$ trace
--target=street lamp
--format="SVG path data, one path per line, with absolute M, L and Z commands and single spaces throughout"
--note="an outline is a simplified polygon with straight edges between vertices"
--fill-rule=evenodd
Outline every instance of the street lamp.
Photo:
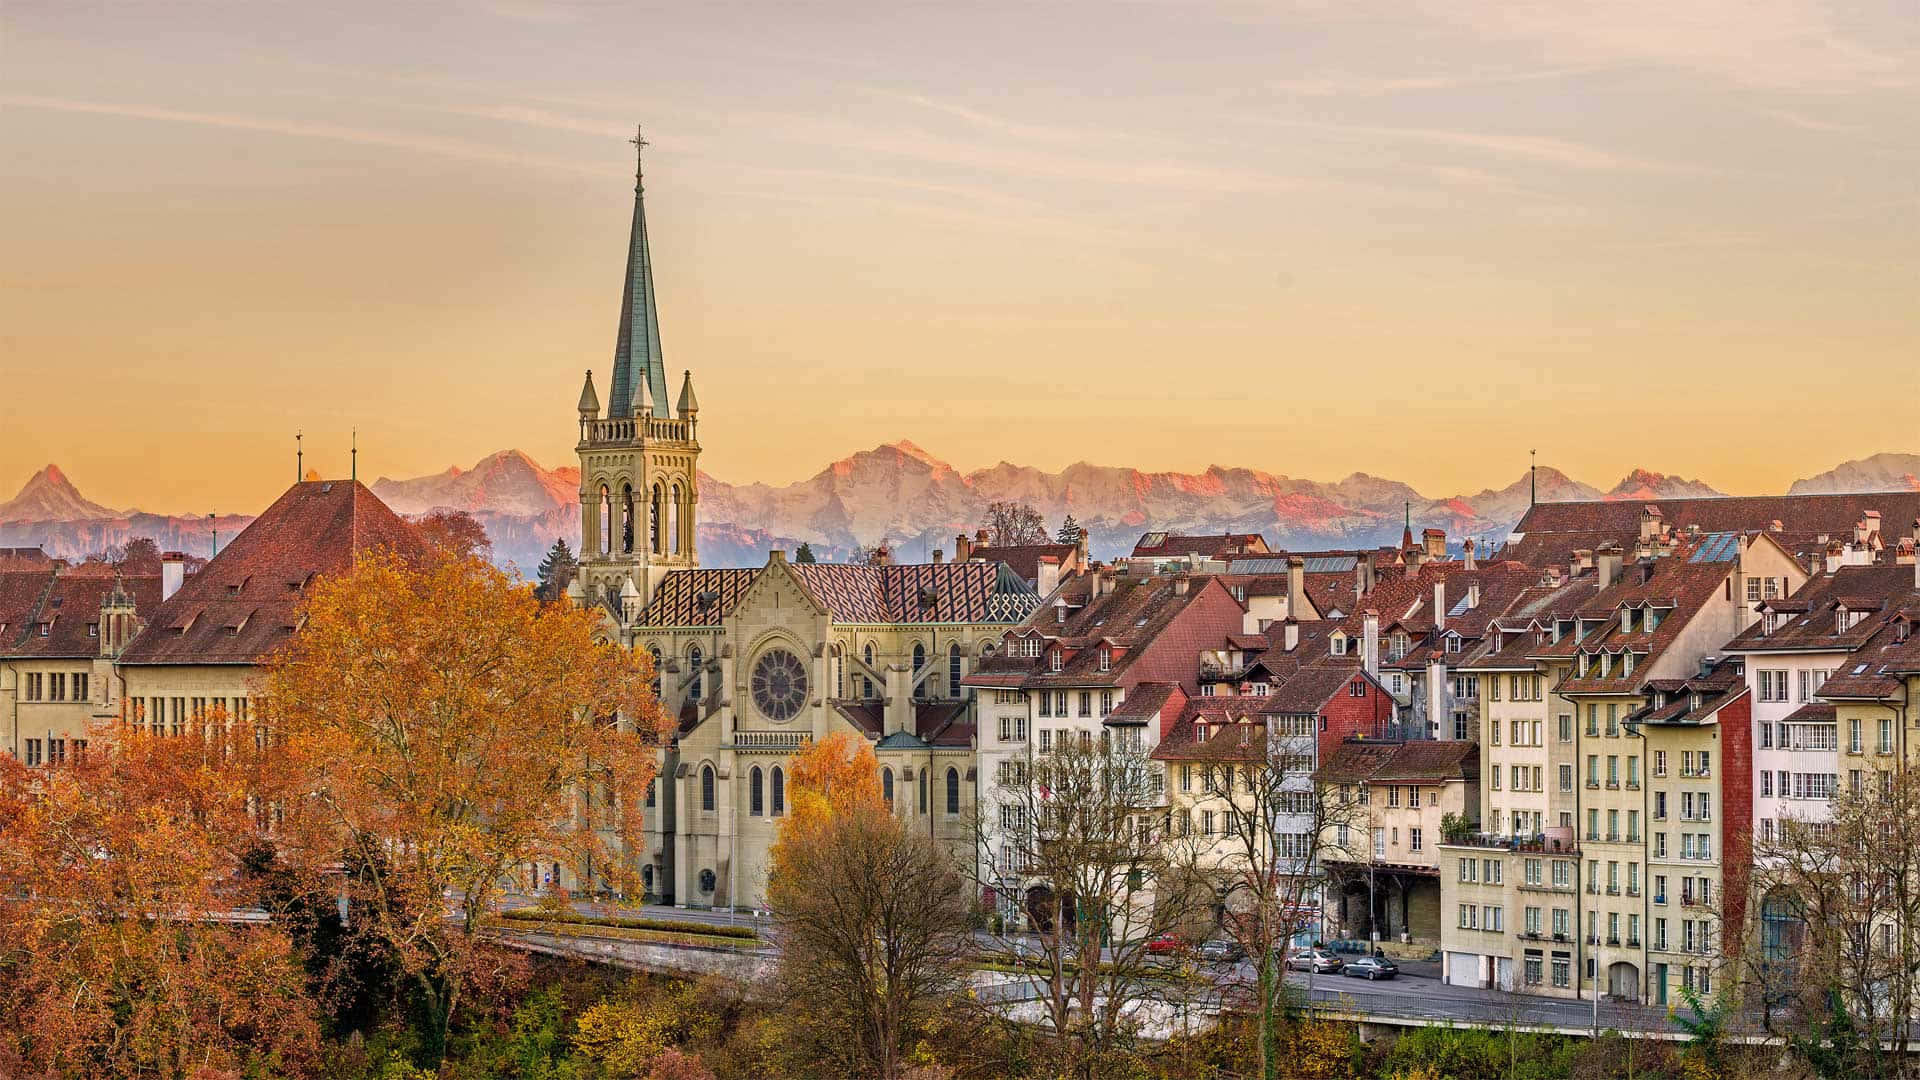
M 1370 946 L 1369 955 L 1378 951 L 1379 935 L 1377 921 L 1376 868 L 1377 850 L 1375 840 L 1376 831 L 1370 798 L 1368 781 L 1362 779 L 1359 784 L 1362 805 L 1368 808 L 1366 844 L 1369 887 L 1369 907 L 1367 916 Z

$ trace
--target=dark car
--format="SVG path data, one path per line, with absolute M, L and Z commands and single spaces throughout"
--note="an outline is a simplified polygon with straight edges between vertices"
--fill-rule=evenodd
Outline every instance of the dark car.
M 1288 969 L 1298 971 L 1309 971 L 1322 974 L 1334 973 L 1341 970 L 1343 963 L 1339 957 L 1322 949 L 1302 949 L 1294 949 L 1287 957 L 1285 964 Z
M 1240 943 L 1229 939 L 1213 939 L 1201 943 L 1197 948 L 1197 953 L 1200 959 L 1211 962 L 1237 962 L 1246 957 L 1246 951 Z
M 1346 962 L 1341 973 L 1349 977 L 1365 978 L 1370 981 L 1380 979 L 1393 979 L 1398 973 L 1398 967 L 1390 960 L 1381 956 L 1364 956 Z

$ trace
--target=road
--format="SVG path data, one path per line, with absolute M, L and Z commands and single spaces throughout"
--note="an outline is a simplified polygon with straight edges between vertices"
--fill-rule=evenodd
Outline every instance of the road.
M 1446 985 L 1438 976 L 1438 964 L 1403 963 L 1400 977 L 1380 982 L 1323 974 L 1312 977 L 1314 1004 L 1336 1010 L 1495 1027 L 1518 1025 L 1589 1029 L 1594 1022 L 1593 1002 Z M 748 915 L 656 905 L 614 906 L 576 901 L 571 907 L 581 914 L 656 919 L 717 925 L 751 925 L 766 928 L 767 920 Z M 1628 1031 L 1664 1032 L 1679 1030 L 1662 1009 L 1619 1003 L 1601 1002 L 1600 1028 Z M 1018 1001 L 1032 994 L 1017 976 L 981 987 L 982 996 L 993 1000 Z M 1219 985 L 1254 982 L 1252 963 L 1244 961 L 1231 965 L 1214 965 Z M 534 907 L 537 899 L 513 894 L 502 902 L 505 909 Z M 1305 990 L 1308 980 L 1304 973 L 1288 972 L 1288 982 Z

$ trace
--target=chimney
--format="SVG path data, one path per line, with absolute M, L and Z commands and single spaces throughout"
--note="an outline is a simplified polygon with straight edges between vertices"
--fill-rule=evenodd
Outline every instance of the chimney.
M 1173 575 L 1172 583 L 1173 595 L 1178 596 L 1185 596 L 1189 593 L 1191 581 L 1189 573 L 1181 572 Z
M 971 544 L 965 532 L 955 535 L 955 562 L 965 562 L 969 560 L 971 553 Z
M 1477 583 L 1469 583 L 1467 593 L 1467 605 L 1468 609 L 1477 609 L 1480 603 L 1481 591 L 1481 586 Z
M 1464 546 L 1464 569 L 1471 571 L 1477 569 L 1477 541 L 1473 538 L 1467 537 Z
M 1299 627 L 1297 619 L 1290 615 L 1284 622 L 1283 639 L 1284 649 L 1290 653 L 1299 647 Z
M 1424 554 L 1422 549 L 1416 546 L 1407 549 L 1404 555 L 1404 576 L 1409 579 L 1417 577 L 1421 565 L 1424 560 Z
M 1299 618 L 1304 610 L 1304 559 L 1298 556 L 1288 558 L 1287 582 L 1287 614 L 1289 618 Z
M 1377 677 L 1379 673 L 1379 618 L 1377 613 L 1368 609 L 1363 615 L 1363 668 L 1369 675 Z
M 1650 504 L 1644 506 L 1639 525 L 1639 539 L 1643 542 L 1651 541 L 1661 533 L 1662 513 L 1657 506 Z
M 1356 599 L 1364 597 L 1367 591 L 1367 573 L 1370 568 L 1370 557 L 1363 553 L 1356 561 L 1354 568 L 1354 590 Z
M 939 565 L 943 563 L 944 559 L 944 553 L 942 549 L 936 548 L 931 552 L 931 562 L 935 565 Z
M 1597 588 L 1604 589 L 1619 581 L 1623 565 L 1623 556 L 1617 544 L 1610 544 L 1596 551 L 1596 565 L 1598 569 Z
M 1825 572 L 1830 575 L 1834 574 L 1844 563 L 1844 548 L 1840 541 L 1832 540 L 1827 543 L 1825 551 Z
M 1429 560 L 1438 560 L 1445 558 L 1446 548 L 1446 536 L 1445 531 L 1437 528 L 1429 528 L 1423 531 L 1424 557 Z
M 1079 531 L 1076 541 L 1076 545 L 1078 553 L 1078 560 L 1083 570 L 1089 559 L 1089 540 L 1087 530 L 1083 527 Z
M 974 541 L 974 546 L 988 546 L 990 541 L 989 532 L 983 528 L 976 530 Z
M 184 582 L 186 554 L 179 551 L 168 551 L 161 554 L 161 579 L 162 601 L 168 599 L 180 589 Z
M 1865 545 L 1873 534 L 1880 531 L 1881 516 L 1878 510 L 1869 510 L 1864 512 L 1862 518 L 1855 526 L 1855 544 L 1860 545 Z
M 1433 610 L 1432 617 L 1434 629 L 1437 635 L 1445 630 L 1446 611 L 1445 588 L 1444 580 L 1435 580 L 1433 587 Z
M 1452 732 L 1442 724 L 1451 720 L 1447 715 L 1447 669 L 1445 663 L 1438 659 L 1429 659 L 1427 675 L 1427 717 L 1430 735 L 1435 738 Z

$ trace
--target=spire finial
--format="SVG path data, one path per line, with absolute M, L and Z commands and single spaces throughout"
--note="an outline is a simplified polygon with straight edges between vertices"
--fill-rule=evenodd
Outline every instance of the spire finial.
M 1529 506 L 1535 505 L 1537 501 L 1537 450 L 1530 449 L 1529 484 Z
M 296 483 L 304 480 L 303 453 L 303 447 L 302 443 L 303 433 L 297 430 L 296 435 Z
M 643 190 L 643 157 L 644 149 L 651 144 L 644 138 L 642 127 L 636 123 L 636 133 L 634 138 L 628 141 L 636 147 L 636 194 Z
M 357 428 L 351 430 L 350 437 L 350 480 L 357 482 Z

